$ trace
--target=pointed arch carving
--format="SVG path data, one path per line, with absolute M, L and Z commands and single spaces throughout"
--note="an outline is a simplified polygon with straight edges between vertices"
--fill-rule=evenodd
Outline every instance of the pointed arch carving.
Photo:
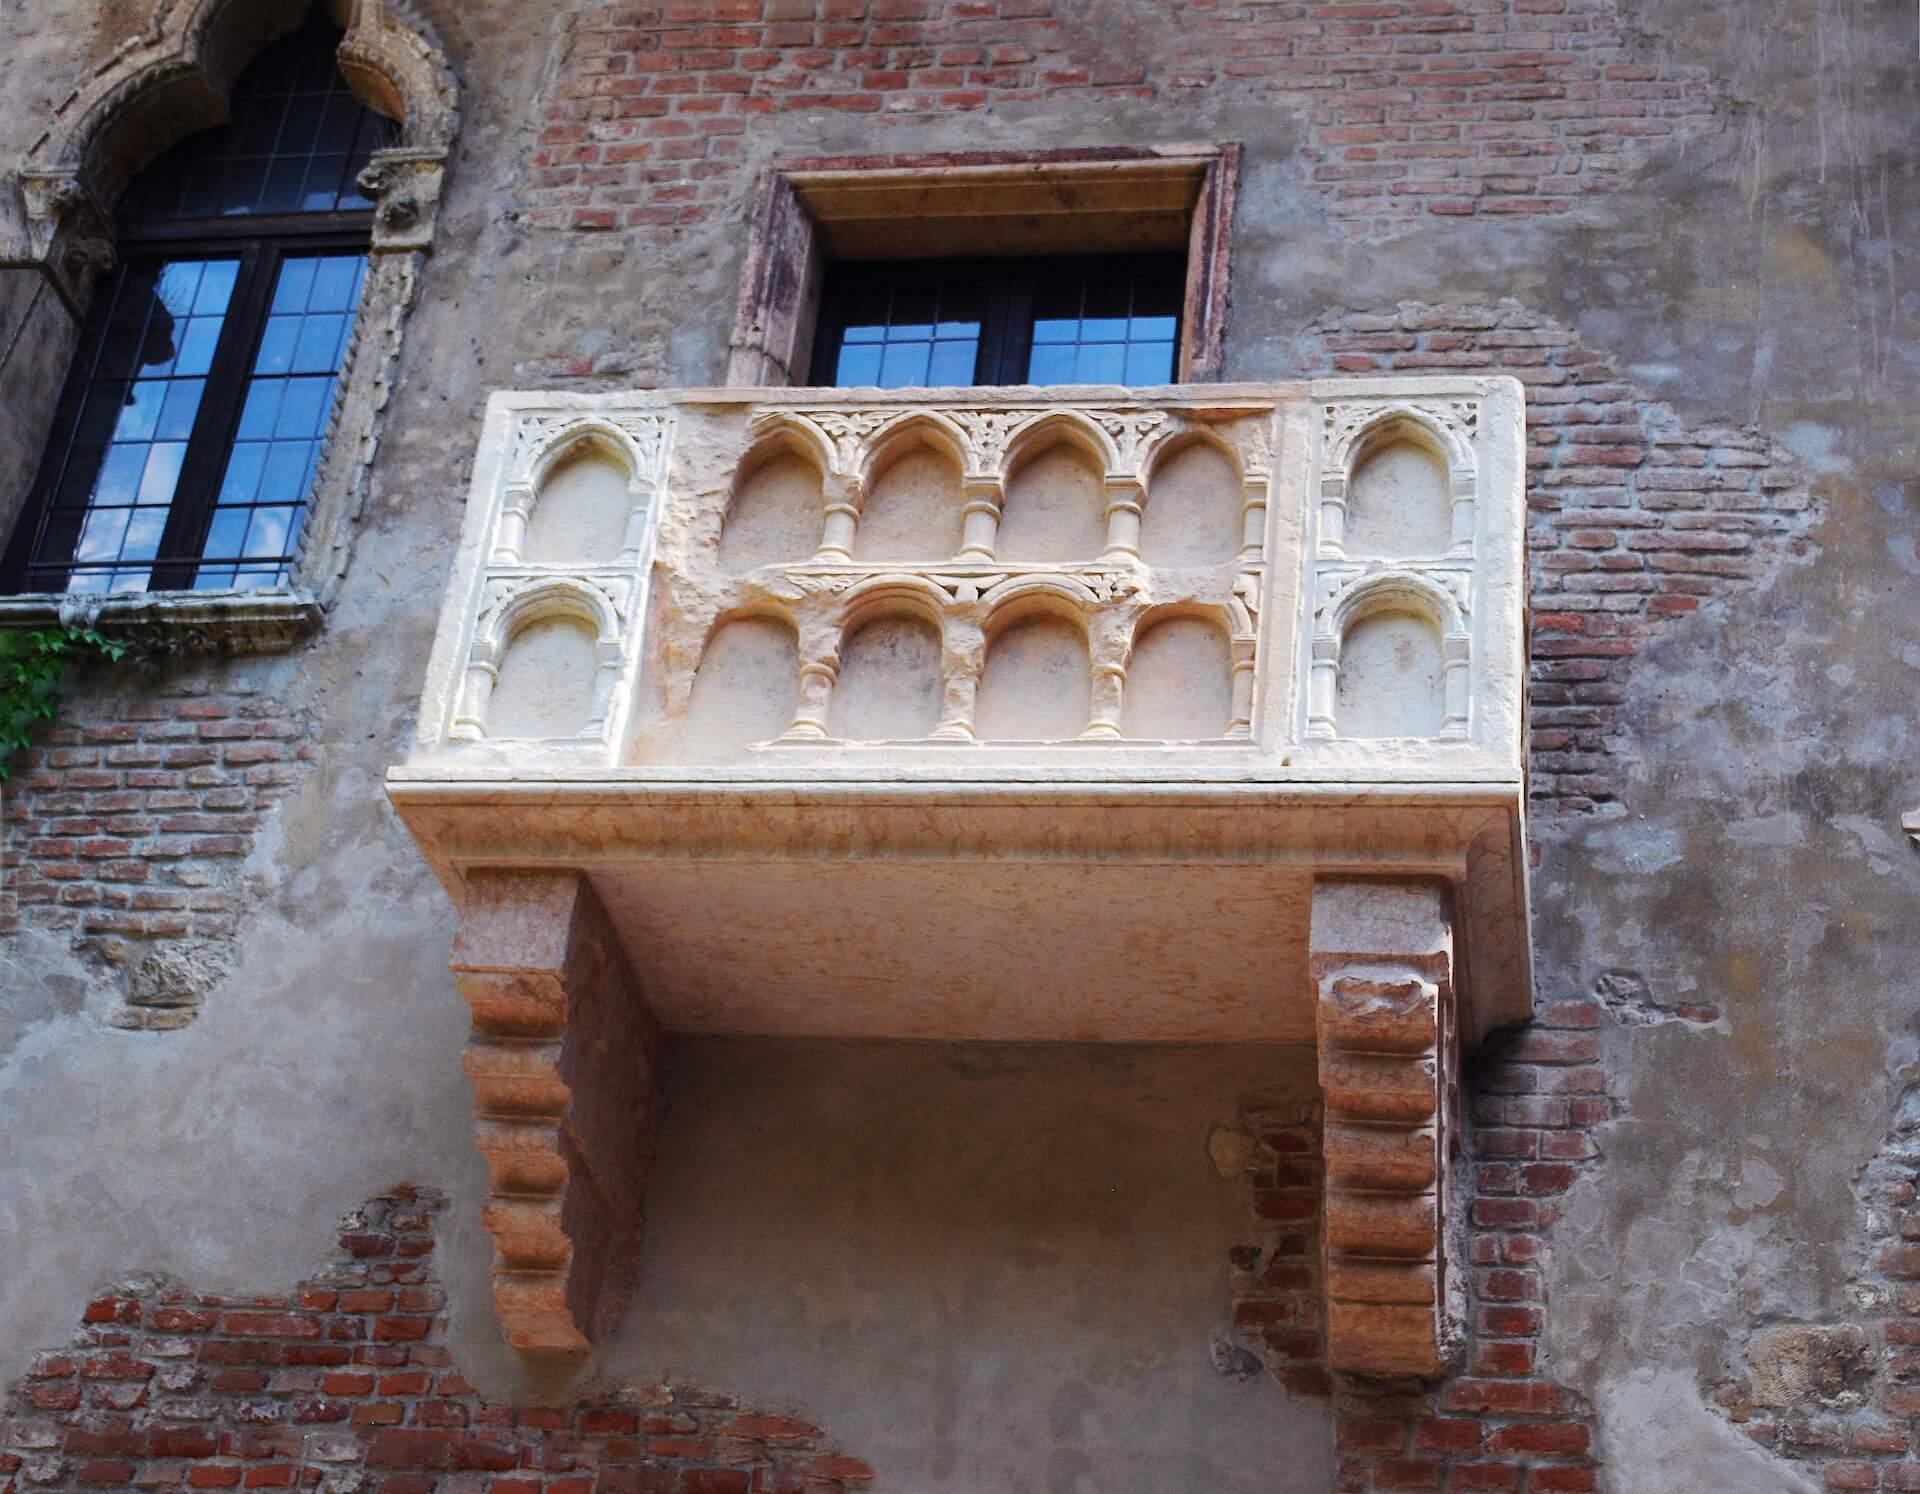
M 1439 411 L 1409 402 L 1398 401 L 1374 406 L 1362 405 L 1329 418 L 1326 469 L 1350 478 L 1354 468 L 1375 446 L 1410 436 L 1423 442 L 1453 470 L 1471 471 L 1475 465 L 1471 435 L 1475 412 L 1460 410 Z
M 1122 457 L 1112 435 L 1080 410 L 1067 409 L 1047 413 L 1019 427 L 1008 440 L 1001 466 L 1001 476 L 1010 477 L 1023 466 L 1058 445 L 1065 444 L 1081 452 L 1098 464 L 1102 475 L 1122 469 Z
M 921 445 L 934 450 L 953 463 L 956 473 L 965 474 L 969 467 L 969 448 L 966 434 L 952 417 L 938 410 L 921 410 L 892 421 L 872 436 L 862 457 L 860 488 L 864 492 L 870 492 L 875 482 L 895 461 Z
M 227 101 L 237 76 L 266 45 L 295 28 L 310 8 L 307 0 L 159 0 L 146 31 L 131 39 L 59 106 L 17 172 L 26 211 L 29 257 L 42 264 L 72 311 L 84 309 L 93 277 L 112 264 L 112 209 L 133 177 L 168 146 L 228 119 Z M 336 58 L 349 85 L 374 110 L 400 123 L 401 143 L 374 153 L 361 184 L 376 201 L 375 253 L 426 248 L 431 238 L 442 168 L 458 124 L 458 93 L 451 68 L 430 29 L 400 0 L 315 0 L 346 32 Z
M 785 413 L 778 412 L 756 422 L 753 428 L 754 442 L 737 466 L 737 471 L 743 475 L 749 474 L 759 466 L 783 453 L 797 454 L 819 470 L 823 481 L 830 475 L 840 475 L 842 468 L 835 446 L 816 424 Z

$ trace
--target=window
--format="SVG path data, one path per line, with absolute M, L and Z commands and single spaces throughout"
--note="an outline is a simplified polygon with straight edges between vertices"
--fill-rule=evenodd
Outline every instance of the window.
M 1178 254 L 893 263 L 845 262 L 827 267 L 812 382 L 823 385 L 896 387 L 989 384 L 1166 384 L 1174 381 L 1186 263 Z
M 1222 376 L 1239 149 L 1235 144 L 1189 144 L 780 159 L 764 173 L 748 228 L 725 376 L 729 386 L 935 383 L 1198 382 Z
M 82 334 L 28 507 L 0 569 L 0 581 L 14 591 L 122 592 L 167 589 L 257 589 L 282 583 L 293 560 L 351 331 L 372 232 L 372 206 L 355 184 L 372 151 L 390 142 L 392 127 L 352 96 L 332 60 L 342 35 L 318 17 L 266 49 L 235 85 L 230 123 L 194 136 L 157 159 L 127 191 L 117 223 L 118 269 L 100 289 Z

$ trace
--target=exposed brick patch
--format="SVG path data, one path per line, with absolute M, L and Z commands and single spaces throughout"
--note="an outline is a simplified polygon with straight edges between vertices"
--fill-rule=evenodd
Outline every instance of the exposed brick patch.
M 1324 1399 L 1332 1390 L 1324 1340 L 1321 1223 L 1323 1187 L 1320 1111 L 1317 1103 L 1251 1097 L 1240 1106 L 1239 1129 L 1260 1146 L 1259 1165 L 1252 1177 L 1256 1242 L 1236 1247 L 1231 1254 L 1233 1334 L 1291 1395 Z
M 129 1027 L 172 1028 L 190 1021 L 205 985 L 220 969 L 246 899 L 240 871 L 269 812 L 307 772 L 312 752 L 301 724 L 273 700 L 246 693 L 208 693 L 177 685 L 169 690 L 123 697 L 79 721 L 69 712 L 14 762 L 0 818 L 0 940 L 31 930 L 69 938 L 77 952 L 118 973 L 128 999 L 115 1022 Z
M 1863 1255 L 1849 1287 L 1850 1314 L 1836 1322 L 1775 1324 L 1755 1332 L 1748 1342 L 1746 1372 L 1716 1388 L 1711 1399 L 1754 1440 L 1832 1490 L 1920 1491 L 1920 1440 L 1915 1437 L 1914 1417 L 1920 1414 L 1920 1086 L 1910 1086 L 1900 1099 L 1893 1130 L 1854 1184 L 1861 1212 Z
M 593 1395 L 565 1404 L 516 1407 L 487 1401 L 461 1376 L 443 1342 L 443 1296 L 430 1271 L 438 1195 L 400 1187 L 348 1215 L 330 1266 L 285 1295 L 239 1298 L 197 1294 L 175 1285 L 135 1282 L 91 1303 L 72 1348 L 43 1354 L 8 1394 L 0 1436 L 0 1488 L 138 1487 L 143 1489 L 292 1488 L 415 1494 L 843 1494 L 873 1478 L 865 1463 L 834 1448 L 819 1428 L 799 1418 L 741 1407 L 731 1396 L 666 1386 Z
M 1310 1109 L 1252 1101 L 1243 1110 L 1241 1127 L 1263 1145 L 1273 1169 L 1253 1176 L 1256 1240 L 1233 1252 L 1234 1321 L 1241 1343 L 1265 1359 L 1269 1372 L 1291 1394 L 1335 1397 L 1338 1494 L 1415 1490 L 1574 1494 L 1598 1488 L 1591 1408 L 1540 1363 L 1540 1341 L 1548 1304 L 1543 1261 L 1564 1195 L 1599 1156 L 1595 1133 L 1612 1115 L 1596 1036 L 1607 1015 L 1595 1001 L 1544 1005 L 1530 1027 L 1491 1038 L 1466 1076 L 1471 1114 L 1454 1167 L 1464 1169 L 1468 1337 L 1461 1369 L 1438 1384 L 1372 1382 L 1327 1374 L 1321 1337 L 1319 1123 Z
M 1526 386 L 1531 587 L 1531 792 L 1536 808 L 1584 810 L 1619 805 L 1627 743 L 1623 712 L 1635 656 L 1667 620 L 1740 593 L 1804 550 L 1812 502 L 1792 454 L 1754 429 L 1686 424 L 1668 404 L 1650 400 L 1622 375 L 1611 356 L 1584 344 L 1571 329 L 1517 302 L 1505 299 L 1495 307 L 1403 303 L 1389 312 L 1333 311 L 1314 321 L 1304 338 L 1306 366 L 1338 373 L 1461 371 L 1511 374 Z
M 1176 97 L 1202 87 L 1294 109 L 1307 126 L 1301 159 L 1339 222 L 1360 233 L 1391 231 L 1419 218 L 1558 214 L 1614 184 L 1647 150 L 1707 121 L 1713 104 L 1706 72 L 1640 54 L 1614 0 L 1182 0 L 1138 17 L 1071 0 L 597 0 L 567 16 L 523 194 L 534 226 L 608 230 L 694 223 L 744 188 L 746 141 L 762 117 L 780 110 L 836 110 L 887 123 L 1068 97 Z

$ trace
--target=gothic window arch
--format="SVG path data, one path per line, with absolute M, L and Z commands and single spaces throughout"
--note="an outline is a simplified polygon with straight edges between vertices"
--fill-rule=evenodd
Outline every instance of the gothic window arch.
M 315 622 L 339 577 L 422 257 L 431 240 L 442 170 L 458 116 L 453 77 L 429 33 L 395 0 L 166 0 L 150 29 L 61 107 L 18 171 L 33 262 L 73 319 L 73 370 L 49 430 L 45 459 L 0 560 L 0 591 L 29 594 L 0 604 L 10 617 L 52 605 L 51 592 L 107 612 L 137 604 L 142 620 L 163 620 L 169 608 L 202 627 L 224 592 L 248 593 L 231 611 L 255 636 L 224 639 L 238 646 L 275 646 Z M 0 366 L 0 398 L 31 371 Z
M 161 156 L 132 183 L 116 214 L 118 265 L 93 302 L 23 523 L 9 546 L 5 570 L 11 589 L 35 592 L 261 589 L 281 585 L 297 556 L 301 523 L 334 407 L 372 237 L 373 204 L 355 182 L 375 150 L 389 143 L 393 127 L 351 94 L 332 59 L 341 35 L 320 15 L 268 46 L 235 83 L 230 123 L 195 134 Z

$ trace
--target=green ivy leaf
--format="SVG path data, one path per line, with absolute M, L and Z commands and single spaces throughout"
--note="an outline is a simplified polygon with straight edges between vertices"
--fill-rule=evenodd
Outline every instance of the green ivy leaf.
M 30 745 L 37 724 L 56 719 L 60 691 L 70 664 L 75 657 L 90 656 L 110 666 L 130 665 L 144 674 L 156 674 L 158 645 L 144 638 L 134 641 L 105 635 L 92 627 L 0 628 L 0 782 L 9 779 L 13 756 Z

